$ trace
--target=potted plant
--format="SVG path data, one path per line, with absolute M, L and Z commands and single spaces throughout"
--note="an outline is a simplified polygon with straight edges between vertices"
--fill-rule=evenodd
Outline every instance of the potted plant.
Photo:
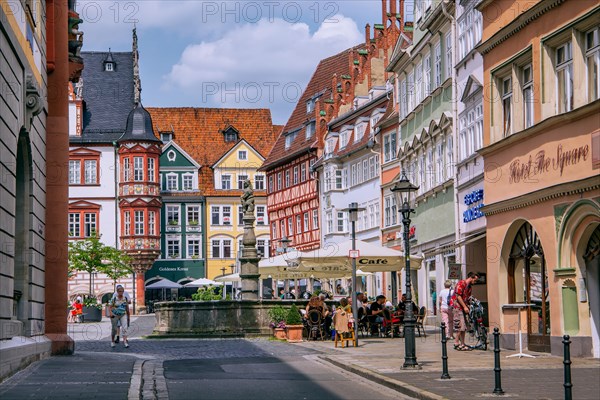
M 273 335 L 275 338 L 283 340 L 286 339 L 286 332 L 285 330 L 286 326 L 285 321 L 288 312 L 282 305 L 278 305 L 268 310 L 268 314 L 270 321 L 270 326 L 273 331 Z
M 286 324 L 286 331 L 287 341 L 292 343 L 297 342 L 302 342 L 302 334 L 303 330 L 302 317 L 298 309 L 294 303 L 289 310 L 287 314 L 285 322 Z
M 86 296 L 83 300 L 83 306 L 82 310 L 85 322 L 100 322 L 102 319 L 102 305 L 98 302 L 96 297 Z
M 188 222 L 190 226 L 198 226 L 199 224 L 200 223 L 196 220 L 189 220 Z
M 179 221 L 177 220 L 169 220 L 168 223 L 169 225 L 174 226 L 178 225 L 179 223 Z

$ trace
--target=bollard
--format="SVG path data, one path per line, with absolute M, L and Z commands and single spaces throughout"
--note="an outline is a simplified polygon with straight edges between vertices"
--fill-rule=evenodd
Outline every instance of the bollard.
M 441 323 L 441 327 L 442 341 L 441 339 L 442 347 L 442 363 L 443 369 L 441 377 L 441 379 L 451 379 L 451 377 L 448 372 L 448 368 L 447 361 L 448 358 L 447 353 L 447 345 L 446 330 L 446 326 L 444 322 Z
M 494 363 L 495 383 L 495 387 L 492 394 L 500 395 L 504 394 L 501 385 L 501 376 L 500 359 L 499 332 L 499 328 L 494 328 Z
M 571 343 L 569 335 L 564 335 L 562 343 L 564 344 L 564 358 L 563 362 L 564 366 L 564 385 L 565 397 L 564 395 L 565 400 L 572 400 L 572 392 L 571 371 L 571 365 L 572 363 L 570 359 L 570 343 Z

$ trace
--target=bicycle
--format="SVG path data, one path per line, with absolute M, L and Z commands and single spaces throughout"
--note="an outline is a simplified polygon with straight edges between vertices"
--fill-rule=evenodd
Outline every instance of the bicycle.
M 480 301 L 472 296 L 469 299 L 469 311 L 468 318 L 470 327 L 469 332 L 471 336 L 477 339 L 475 346 L 468 346 L 474 349 L 487 350 L 488 340 L 488 331 L 483 322 L 484 309 Z

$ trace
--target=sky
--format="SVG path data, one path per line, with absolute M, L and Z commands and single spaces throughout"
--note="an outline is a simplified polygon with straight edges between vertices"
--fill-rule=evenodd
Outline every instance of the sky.
M 133 26 L 137 28 L 142 88 L 142 101 L 145 107 L 200 107 L 271 108 L 274 124 L 285 124 L 312 73 L 320 60 L 364 41 L 364 28 L 367 22 L 372 25 L 381 23 L 381 0 L 314 1 L 245 1 L 155 0 L 123 1 L 109 0 L 78 0 L 77 10 L 84 22 L 79 27 L 84 33 L 84 51 L 131 51 Z

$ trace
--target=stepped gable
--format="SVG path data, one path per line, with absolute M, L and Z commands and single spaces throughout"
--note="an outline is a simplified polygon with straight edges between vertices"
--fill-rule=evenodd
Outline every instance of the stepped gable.
M 134 85 L 133 52 L 112 52 L 81 52 L 85 67 L 81 75 L 83 91 L 83 102 L 82 135 L 69 137 L 70 142 L 89 143 L 111 143 L 119 139 L 126 129 L 128 115 L 134 108 Z M 108 60 L 115 62 L 115 67 L 113 71 L 104 71 L 104 62 Z
M 319 123 L 317 123 L 316 134 L 307 140 L 305 135 L 306 123 L 316 117 L 311 113 L 307 113 L 306 103 L 310 99 L 320 95 L 320 99 L 315 106 L 315 114 L 317 114 L 324 100 L 336 98 L 333 94 L 332 80 L 336 75 L 341 81 L 341 76 L 349 76 L 351 65 L 350 60 L 354 51 L 364 48 L 363 43 L 320 61 L 289 119 L 278 138 L 272 150 L 261 169 L 264 170 L 282 163 L 300 154 L 317 147 L 323 133 Z M 285 135 L 297 131 L 296 137 L 288 149 L 285 148 Z M 328 120 L 334 117 L 334 115 L 327 115 Z M 342 91 L 346 90 L 342 84 Z
M 199 185 L 202 195 L 209 196 L 241 196 L 241 190 L 215 190 L 212 166 L 217 161 L 243 139 L 264 157 L 269 153 L 278 134 L 278 127 L 272 124 L 271 113 L 269 109 L 189 108 L 162 108 L 148 107 L 147 111 L 151 114 L 155 132 L 159 135 L 166 132 L 173 133 L 173 140 L 201 165 L 199 176 Z M 225 141 L 224 131 L 231 127 L 240 134 L 236 141 Z

